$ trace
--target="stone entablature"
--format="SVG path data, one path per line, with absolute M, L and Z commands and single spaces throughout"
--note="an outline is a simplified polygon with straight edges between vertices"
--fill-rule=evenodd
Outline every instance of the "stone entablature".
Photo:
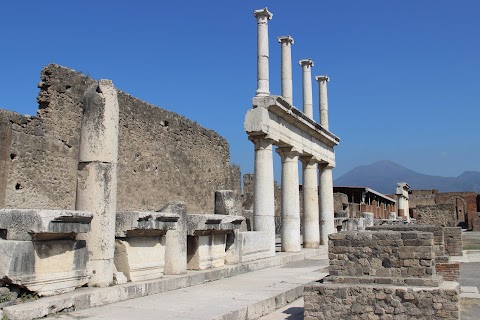
M 34 292 L 41 296 L 53 295 L 68 292 L 87 283 L 92 271 L 87 268 L 89 259 L 87 243 L 83 240 L 76 240 L 77 234 L 89 232 L 93 214 L 88 212 L 65 210 L 3 209 L 0 212 L 0 279 L 10 284 L 20 286 Z
M 253 98 L 253 109 L 248 111 L 245 120 L 244 128 L 250 137 L 258 136 L 263 138 L 272 140 L 274 144 L 280 147 L 290 147 L 298 153 L 312 156 L 316 161 L 326 163 L 331 167 L 335 167 L 335 158 L 333 147 L 339 144 L 340 139 L 309 118 L 299 110 L 285 102 L 280 96 L 269 96 L 265 97 L 257 97 Z

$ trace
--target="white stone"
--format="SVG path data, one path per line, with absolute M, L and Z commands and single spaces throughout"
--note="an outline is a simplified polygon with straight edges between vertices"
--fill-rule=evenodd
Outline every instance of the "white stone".
M 113 275 L 113 282 L 115 285 L 126 284 L 128 281 L 127 277 L 125 276 L 123 272 L 115 271 Z
M 94 212 L 94 216 L 91 223 L 91 232 L 84 236 L 78 238 L 87 240 L 93 274 L 88 285 L 108 286 L 113 280 L 113 275 L 115 239 L 115 226 L 117 179 L 118 137 L 119 109 L 116 90 L 110 80 L 100 80 L 99 82 L 90 86 L 84 94 L 84 113 L 82 121 L 81 140 L 79 154 L 79 160 L 76 209 Z
M 322 76 L 317 76 L 316 79 L 318 81 L 319 85 L 319 102 L 320 125 L 326 129 L 328 130 L 329 126 L 328 121 L 328 105 L 327 84 L 328 80 L 329 82 L 329 77 L 325 75 L 320 75 Z
M 401 216 L 405 221 L 410 222 L 409 207 L 409 195 L 408 191 L 410 190 L 410 186 L 406 183 L 404 182 L 399 182 L 401 183 L 397 183 L 396 194 L 397 198 L 397 202 L 399 213 L 403 210 L 403 216 Z
M 176 228 L 167 232 L 166 237 L 165 261 L 164 274 L 174 275 L 185 274 L 187 271 L 187 241 L 186 243 L 187 235 L 187 208 L 185 202 L 171 202 L 161 209 L 160 212 L 173 212 L 180 216 L 176 223 Z
M 310 157 L 302 157 L 303 171 L 303 248 L 318 248 L 320 243 L 319 218 L 318 186 L 318 166 L 316 162 L 312 161 Z
M 334 208 L 333 187 L 332 168 L 325 165 L 321 166 L 321 168 L 319 164 L 320 178 L 320 191 L 319 200 L 320 222 L 320 245 L 328 245 L 328 234 L 335 233 L 334 220 Z
M 254 11 L 254 15 L 257 19 L 257 87 L 256 96 L 268 96 L 270 92 L 269 91 L 269 57 L 268 34 L 268 21 L 274 16 L 269 12 L 267 8 L 262 9 Z
M 274 216 L 275 212 L 274 203 L 274 179 L 273 166 L 272 143 L 270 140 L 262 139 L 261 137 L 253 140 L 255 147 L 254 178 L 254 201 L 253 205 L 254 223 L 254 230 L 266 232 L 269 236 L 270 254 L 275 256 L 275 225 Z
M 281 43 L 281 90 L 283 99 L 291 105 L 293 105 L 293 100 L 292 67 L 291 46 L 294 42 L 294 39 L 290 36 L 283 36 L 278 38 L 278 42 Z
M 314 65 L 313 61 L 310 59 L 299 60 L 299 63 L 302 67 L 302 79 L 303 89 L 302 93 L 303 99 L 303 111 L 307 117 L 313 120 L 313 99 L 312 82 L 311 69 Z
M 282 185 L 281 192 L 282 196 L 281 205 L 281 217 L 282 221 L 281 238 L 281 250 L 285 252 L 297 252 L 301 250 L 300 231 L 300 216 L 299 193 L 298 170 L 298 153 L 293 151 L 289 147 L 285 148 L 277 148 L 277 152 L 280 154 L 282 161 Z

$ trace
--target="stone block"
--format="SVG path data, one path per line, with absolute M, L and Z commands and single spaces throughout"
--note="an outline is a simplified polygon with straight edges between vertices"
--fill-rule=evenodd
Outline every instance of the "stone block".
M 85 233 L 90 231 L 90 225 L 93 215 L 91 212 L 68 210 L 50 210 L 28 209 L 0 209 L 0 238 L 7 240 L 17 240 L 21 241 L 36 240 L 63 239 L 67 238 L 74 239 L 77 233 Z
M 215 208 L 214 210 L 215 214 L 228 215 L 240 215 L 240 208 L 238 198 L 238 196 L 236 192 L 232 190 L 216 190 L 215 193 Z
M 129 212 L 117 212 L 116 216 L 115 237 L 149 236 L 162 236 L 169 230 L 175 229 L 176 223 L 180 217 L 178 214 L 165 212 L 147 212 L 131 211 Z
M 226 263 L 233 264 L 247 262 L 270 257 L 276 255 L 270 251 L 269 236 L 266 232 L 258 231 L 249 231 L 247 232 L 235 232 L 233 236 L 234 238 L 231 243 L 227 245 Z M 230 235 L 226 236 L 230 238 Z
M 219 234 L 212 234 L 193 236 L 187 236 L 187 268 L 193 270 L 202 270 L 211 268 L 224 266 L 226 255 L 225 247 L 226 243 L 226 233 L 221 233 Z
M 91 273 L 87 272 L 88 253 L 86 242 L 82 240 L 67 240 L 43 241 L 28 241 L 0 240 L 0 274 L 5 282 L 24 287 L 31 291 L 37 292 L 41 296 L 45 296 L 54 295 L 70 291 L 87 283 Z

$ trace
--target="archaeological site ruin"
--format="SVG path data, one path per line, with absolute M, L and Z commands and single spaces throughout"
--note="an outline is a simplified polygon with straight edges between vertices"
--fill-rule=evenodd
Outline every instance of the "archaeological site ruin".
M 30 319 L 85 309 L 186 287 L 321 255 L 328 261 L 328 275 L 304 286 L 305 319 L 460 319 L 459 263 L 450 258 L 462 255 L 462 227 L 479 228 L 477 202 L 478 194 L 442 194 L 437 191 L 411 190 L 407 182 L 398 182 L 395 195 L 385 195 L 367 187 L 333 186 L 332 171 L 336 165 L 334 149 L 341 140 L 329 130 L 327 84 L 330 79 L 327 75 L 315 76 L 318 85 L 312 86 L 313 60 L 306 58 L 294 63 L 291 55 L 294 39 L 289 35 L 277 37 L 281 57 L 281 94 L 271 94 L 269 83 L 269 23 L 273 15 L 265 8 L 253 11 L 257 26 L 257 88 L 244 120 L 245 138 L 251 141 L 254 173 L 242 175 L 239 167 L 230 164 L 230 145 L 222 136 L 182 116 L 150 104 L 117 89 L 111 80 L 95 80 L 81 73 L 56 64 L 45 65 L 40 74 L 37 115 L 32 117 L 0 109 L 0 290 L 0 303 L 2 319 Z M 302 72 L 303 106 L 301 110 L 294 106 L 292 72 L 294 64 Z M 274 150 L 281 159 L 281 184 L 275 183 L 273 166 Z M 257 318 L 269 311 L 254 312 L 247 309 L 238 319 Z M 319 120 L 314 119 L 313 90 L 318 90 Z M 272 299 L 276 309 L 300 297 L 302 292 L 288 300 Z M 19 304 L 16 298 L 23 293 L 39 299 Z

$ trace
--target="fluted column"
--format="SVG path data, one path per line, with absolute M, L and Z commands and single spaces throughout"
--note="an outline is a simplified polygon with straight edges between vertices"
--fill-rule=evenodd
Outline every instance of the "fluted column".
M 281 157 L 282 161 L 282 188 L 281 221 L 282 225 L 281 234 L 281 249 L 285 252 L 297 252 L 301 250 L 300 231 L 300 214 L 299 193 L 298 170 L 298 153 L 291 150 L 291 148 L 277 148 L 277 151 Z
M 267 8 L 263 8 L 265 9 L 255 10 L 254 15 L 257 19 L 257 87 L 256 96 L 267 96 L 270 94 L 269 89 L 269 57 L 268 34 L 268 21 L 274 16 L 269 12 Z
M 311 69 L 314 65 L 313 61 L 310 59 L 299 60 L 299 63 L 302 67 L 302 73 L 303 95 L 303 110 L 304 114 L 308 116 L 309 118 L 313 120 L 313 103 L 312 82 Z
M 320 244 L 324 245 L 328 245 L 328 235 L 334 232 L 334 207 L 333 188 L 332 167 L 325 165 L 319 165 L 320 185 L 319 200 L 320 222 Z
M 318 81 L 319 85 L 319 97 L 320 125 L 324 128 L 328 130 L 329 125 L 328 124 L 328 106 L 327 85 L 328 80 L 329 82 L 329 77 L 325 75 L 322 75 L 315 78 Z
M 303 173 L 303 248 L 318 248 L 320 243 L 319 214 L 318 189 L 318 173 L 317 175 L 318 167 L 317 162 L 310 157 L 302 157 Z
M 292 66 L 291 49 L 291 45 L 294 43 L 294 39 L 290 36 L 283 36 L 278 38 L 278 42 L 281 43 L 281 84 L 282 98 L 286 101 L 291 105 L 293 105 L 292 75 Z
M 275 255 L 275 227 L 274 214 L 275 210 L 274 205 L 274 180 L 272 146 L 272 141 L 261 137 L 257 138 L 250 138 L 254 144 L 255 148 L 254 175 L 254 197 L 253 204 L 254 226 L 254 230 L 267 232 L 269 237 L 271 254 Z

